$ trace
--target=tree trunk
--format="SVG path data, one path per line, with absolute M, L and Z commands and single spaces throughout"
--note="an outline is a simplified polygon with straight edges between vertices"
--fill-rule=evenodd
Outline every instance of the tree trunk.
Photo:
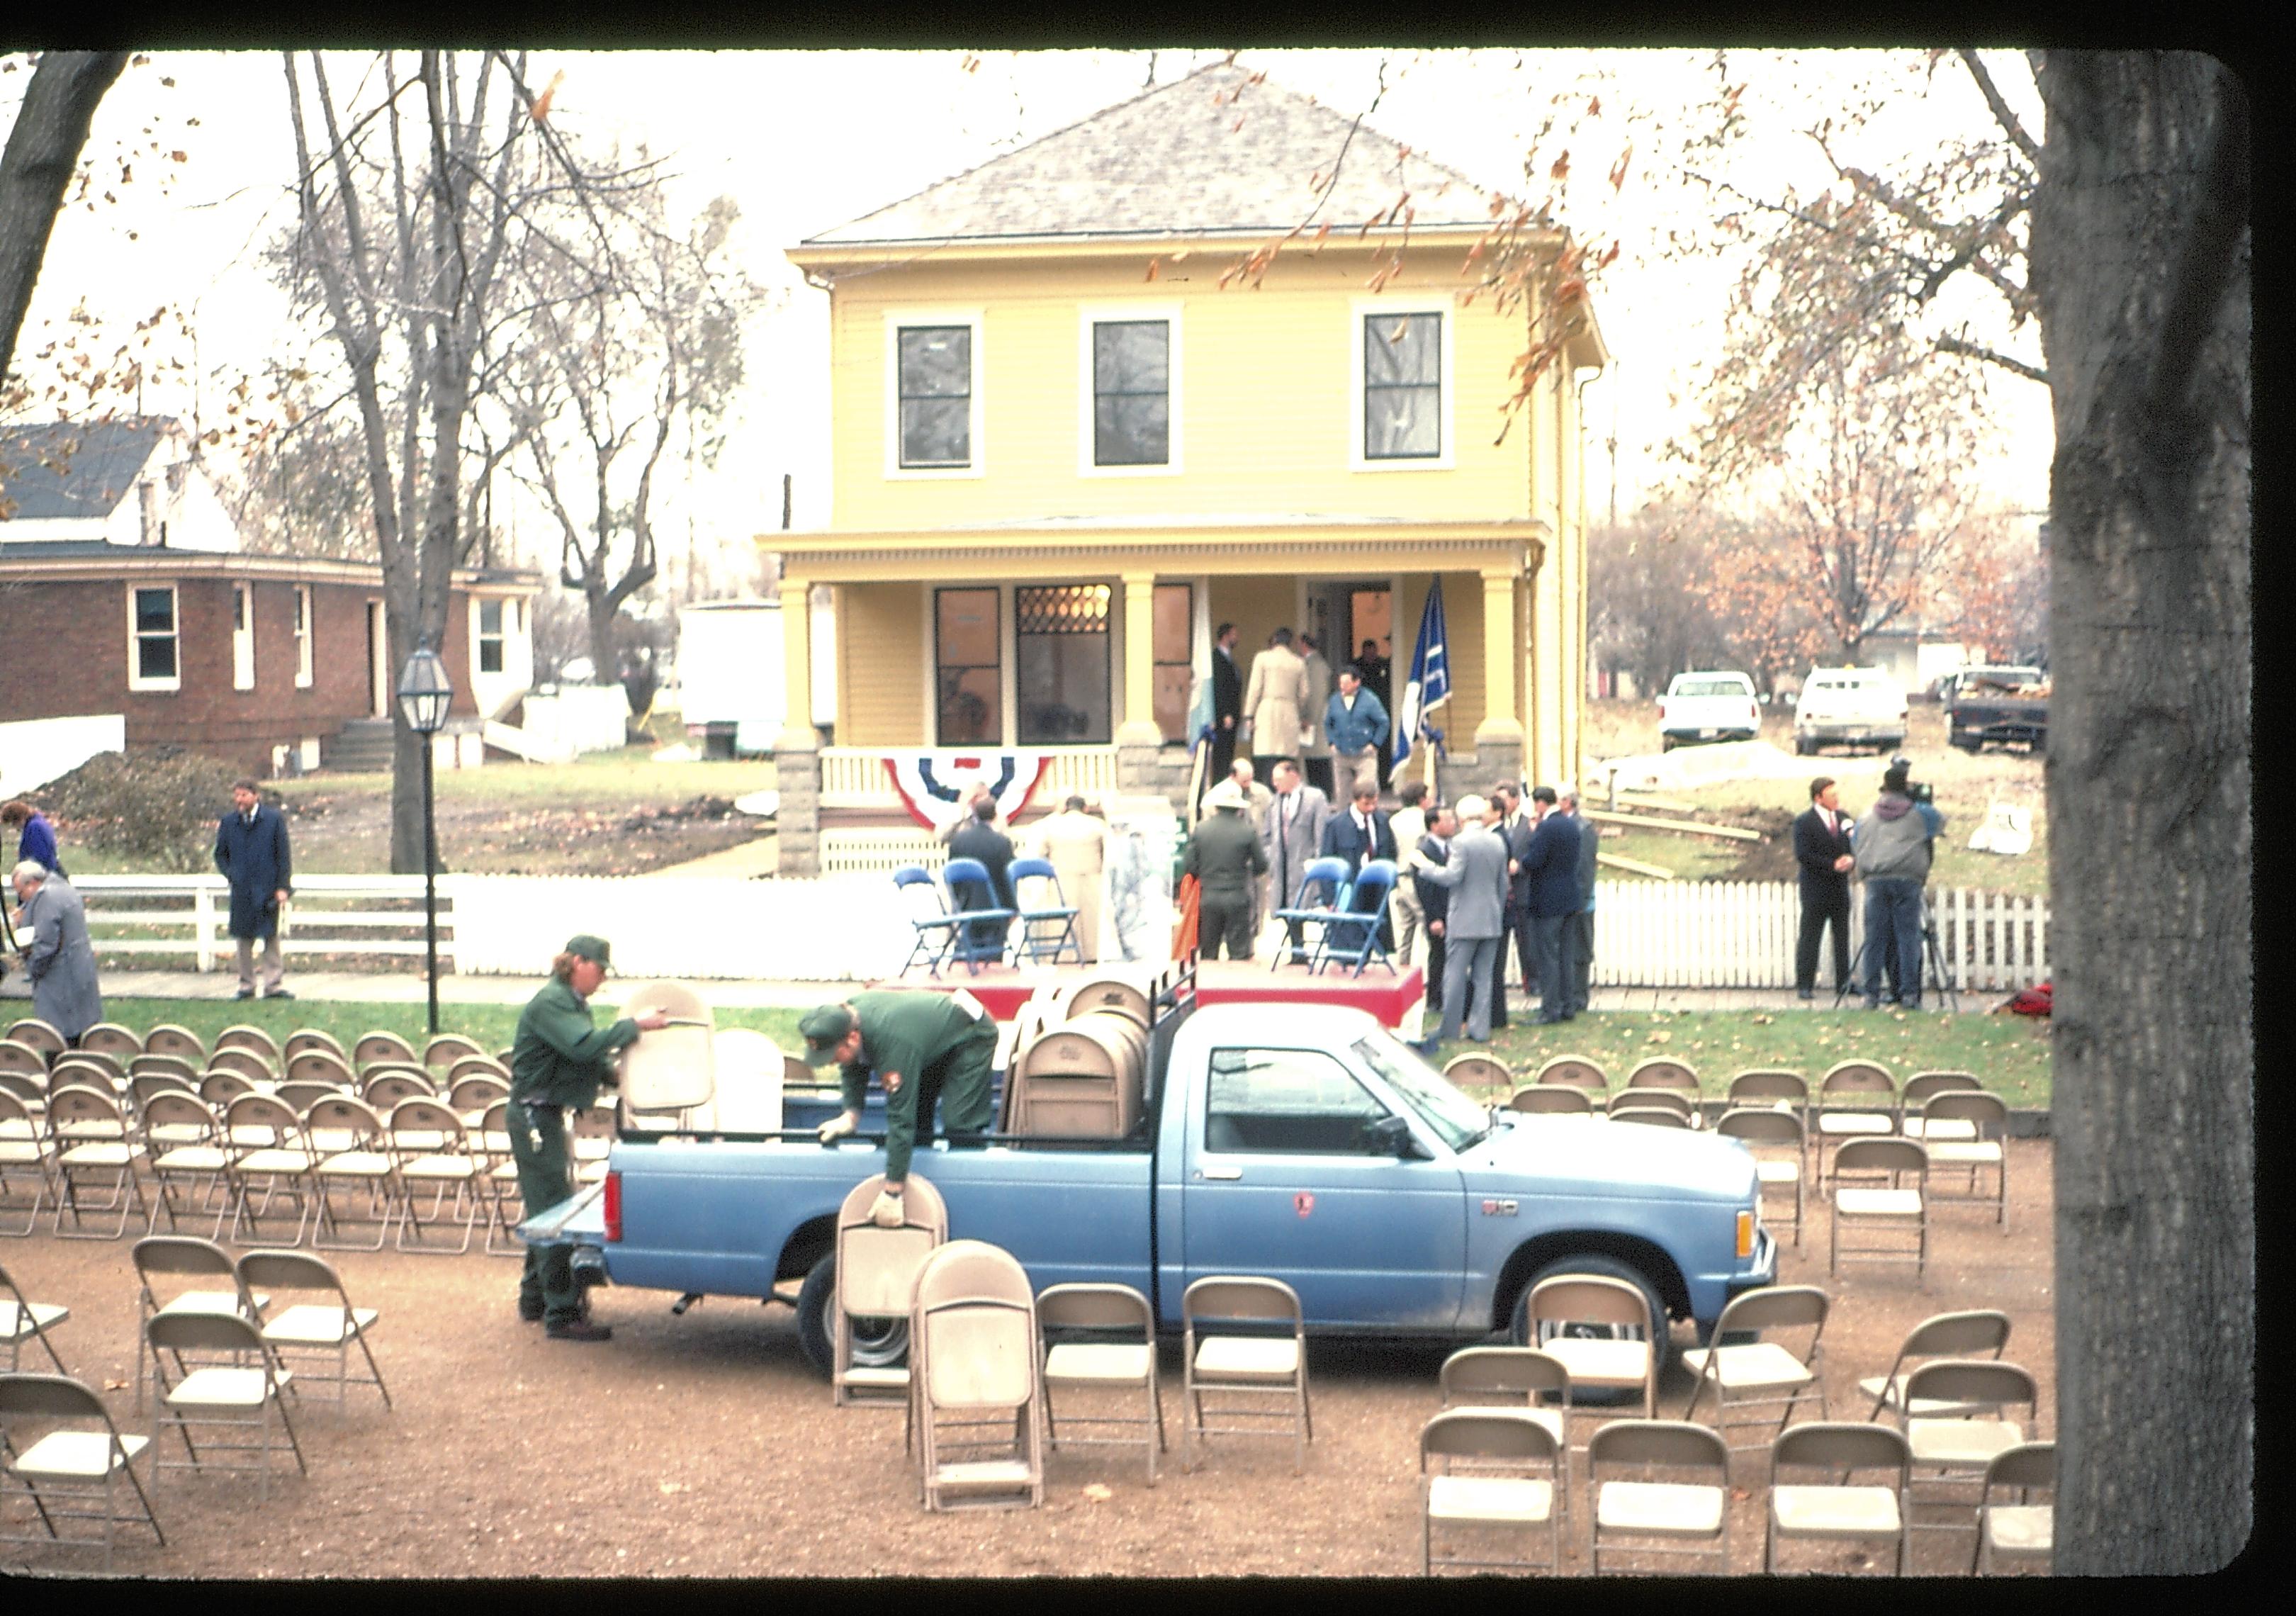
M 2047 766 L 2053 916 L 2059 1482 L 2054 1567 L 2062 1575 L 2194 1574 L 2222 1567 L 2246 1545 L 2252 1526 L 2254 1297 L 2251 919 L 2248 124 L 2241 87 L 2219 64 L 2198 54 L 2045 52 L 2037 68 L 2048 121 L 2030 242 L 2057 434 L 2051 499 L 2052 701 Z
M 50 51 L 40 53 L 0 159 L 0 374 L 6 373 L 37 281 L 51 232 L 101 100 L 125 67 L 127 53 Z

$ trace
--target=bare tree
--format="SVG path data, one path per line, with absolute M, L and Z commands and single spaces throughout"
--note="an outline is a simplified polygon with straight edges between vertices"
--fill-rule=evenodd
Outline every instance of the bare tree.
M 2048 123 L 2034 207 L 2031 263 L 2058 436 L 2051 497 L 2053 695 L 2047 767 L 2053 914 L 2059 1481 L 2054 1566 L 2070 1575 L 2196 1574 L 2221 1568 L 2247 1546 L 2253 1523 L 2255 1288 L 2251 731 L 2250 122 L 2242 85 L 2220 63 L 2195 53 L 2048 52 L 2036 60 Z

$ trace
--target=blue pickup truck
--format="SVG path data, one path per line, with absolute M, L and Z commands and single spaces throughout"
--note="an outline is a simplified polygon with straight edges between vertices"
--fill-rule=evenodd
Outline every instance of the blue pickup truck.
M 1177 1332 L 1182 1291 L 1203 1274 L 1242 1272 L 1281 1278 L 1298 1292 L 1311 1333 L 1472 1341 L 1525 1330 L 1521 1301 L 1541 1276 L 1566 1271 L 1607 1273 L 1640 1287 L 1661 1341 L 1669 1317 L 1693 1319 L 1702 1341 L 1731 1296 L 1774 1280 L 1777 1250 L 1759 1221 L 1755 1164 L 1742 1144 L 1708 1134 L 1490 1110 L 1466 1097 L 1368 1013 L 1338 1007 L 1235 1004 L 1197 1006 L 1186 998 L 1160 1015 L 1146 1038 L 1141 1121 L 1123 1137 L 1086 1139 L 1004 1133 L 920 1150 L 913 1165 L 944 1195 L 953 1235 L 994 1242 L 1016 1255 L 1036 1284 L 1117 1281 L 1148 1295 L 1163 1324 Z M 834 1102 L 790 1097 L 781 1135 L 713 1136 L 624 1129 L 612 1149 L 602 1195 L 537 1214 L 523 1233 L 572 1241 L 578 1262 L 618 1284 L 700 1296 L 794 1300 L 802 1349 L 824 1376 L 830 1369 L 834 1218 L 848 1190 L 882 1166 L 882 1110 L 849 1139 L 824 1147 L 807 1126 Z M 906 1348 L 905 1322 L 890 1319 L 855 1333 L 859 1362 L 896 1362 Z

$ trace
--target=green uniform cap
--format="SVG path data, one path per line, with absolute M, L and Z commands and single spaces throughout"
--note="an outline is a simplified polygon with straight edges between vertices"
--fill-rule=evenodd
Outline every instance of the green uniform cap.
M 817 1007 L 805 1015 L 800 1024 L 800 1031 L 807 1041 L 806 1060 L 808 1064 L 818 1066 L 833 1061 L 837 1047 L 856 1024 L 854 1014 L 841 1005 L 829 1005 Z
M 563 951 L 603 966 L 611 964 L 609 943 L 603 939 L 589 934 L 578 934 L 569 939 Z

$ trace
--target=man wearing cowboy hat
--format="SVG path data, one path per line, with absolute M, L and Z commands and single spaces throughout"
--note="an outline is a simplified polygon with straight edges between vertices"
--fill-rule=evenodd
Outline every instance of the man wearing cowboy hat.
M 1224 943 L 1228 960 L 1249 960 L 1251 956 L 1255 912 L 1255 878 L 1267 869 L 1267 855 L 1247 816 L 1248 800 L 1233 777 L 1218 783 L 1206 792 L 1202 801 L 1211 812 L 1192 833 L 1183 855 L 1183 874 L 1194 874 L 1200 884 L 1199 946 L 1203 958 L 1217 958 Z
M 819 1005 L 800 1021 L 808 1065 L 840 1065 L 844 1109 L 816 1130 L 824 1144 L 857 1131 L 870 1079 L 873 1074 L 887 1092 L 885 1187 L 872 1208 L 872 1220 L 884 1228 L 901 1226 L 906 1179 L 914 1146 L 931 1141 L 936 1103 L 946 1095 L 946 1122 L 950 1136 L 986 1131 L 991 1122 L 990 1079 L 997 1037 L 996 1023 L 968 992 L 911 989 L 861 991 L 841 1003 Z

